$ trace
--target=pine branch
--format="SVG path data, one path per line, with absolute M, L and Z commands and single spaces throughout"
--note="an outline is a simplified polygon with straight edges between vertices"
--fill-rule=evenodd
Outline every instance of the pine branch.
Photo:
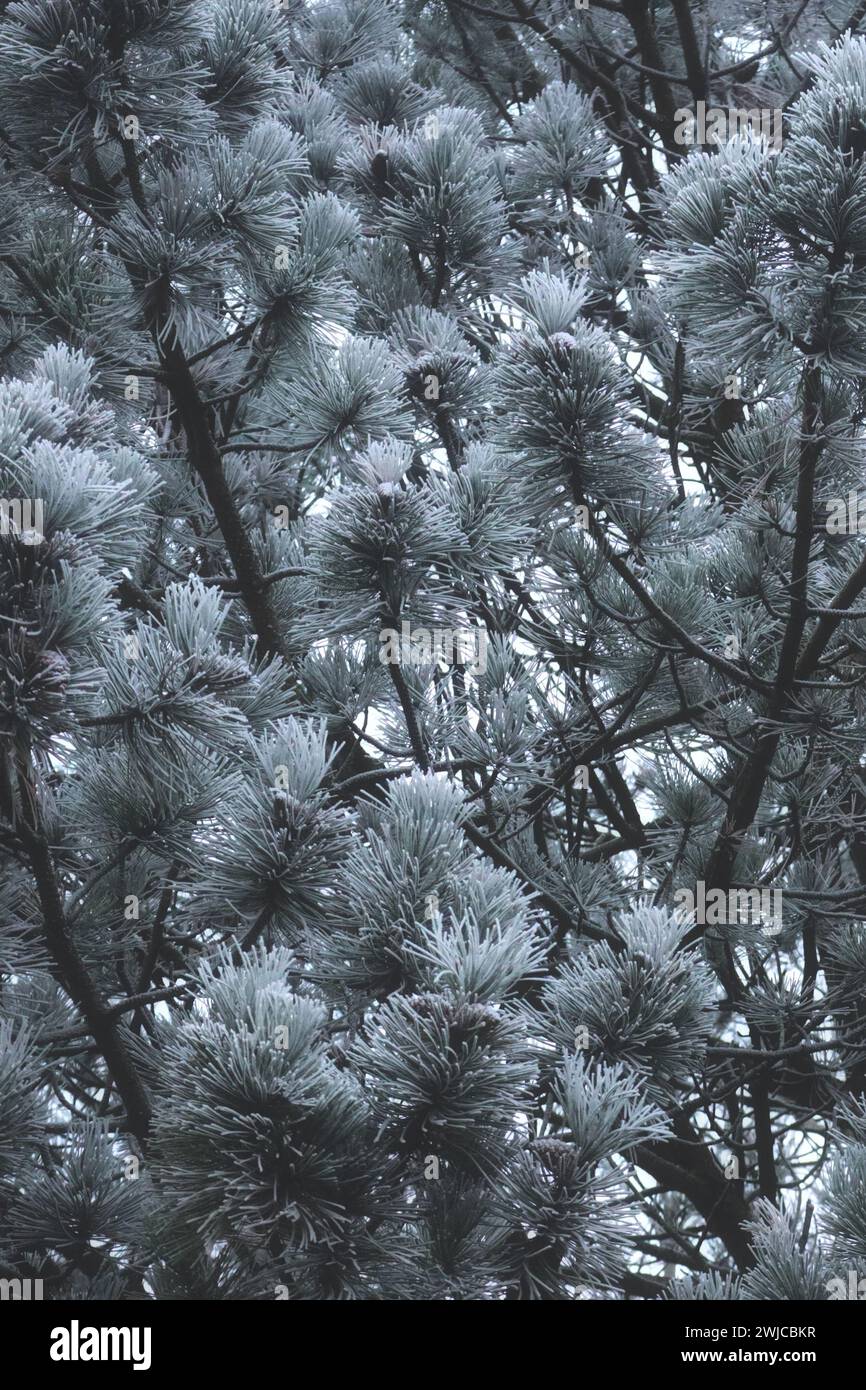
M 43 917 L 45 940 L 64 988 L 83 1015 L 89 1031 L 101 1053 L 125 1106 L 127 1127 L 143 1146 L 147 1142 L 150 1122 L 150 1104 L 146 1091 L 117 1028 L 116 1018 L 94 984 L 68 928 L 56 871 L 48 841 L 39 815 L 36 789 L 23 771 L 24 801 L 31 806 L 33 822 L 22 821 L 18 829 L 26 848 L 38 894 Z

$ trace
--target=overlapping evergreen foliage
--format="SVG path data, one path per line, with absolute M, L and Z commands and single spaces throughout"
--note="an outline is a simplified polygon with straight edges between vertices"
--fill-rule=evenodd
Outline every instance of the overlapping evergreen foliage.
M 0 930 L 0 1278 L 43 1278 L 47 1298 L 333 1300 L 828 1299 L 866 1272 L 866 739 L 863 533 L 826 526 L 827 510 L 863 489 L 866 356 L 866 43 L 863 7 L 717 0 L 483 0 L 18 0 L 0 5 Z M 739 128 L 726 144 L 682 147 L 676 112 L 698 105 L 780 112 L 782 147 Z M 781 919 L 749 912 L 698 922 L 677 907 L 697 885 L 726 903 L 779 893 Z M 413 659 L 412 636 L 461 633 L 458 643 Z M 400 660 L 379 660 L 384 630 L 401 634 Z M 35 529 L 14 506 L 41 503 Z

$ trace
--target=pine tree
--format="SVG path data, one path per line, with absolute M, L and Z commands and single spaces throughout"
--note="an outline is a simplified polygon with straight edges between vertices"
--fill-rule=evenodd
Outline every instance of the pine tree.
M 48 1299 L 452 1300 L 837 1299 L 866 1283 L 866 828 L 862 483 L 866 411 L 866 28 L 863 7 L 631 0 L 578 7 L 563 0 L 13 0 L 0 11 L 0 1278 L 43 1280 Z

